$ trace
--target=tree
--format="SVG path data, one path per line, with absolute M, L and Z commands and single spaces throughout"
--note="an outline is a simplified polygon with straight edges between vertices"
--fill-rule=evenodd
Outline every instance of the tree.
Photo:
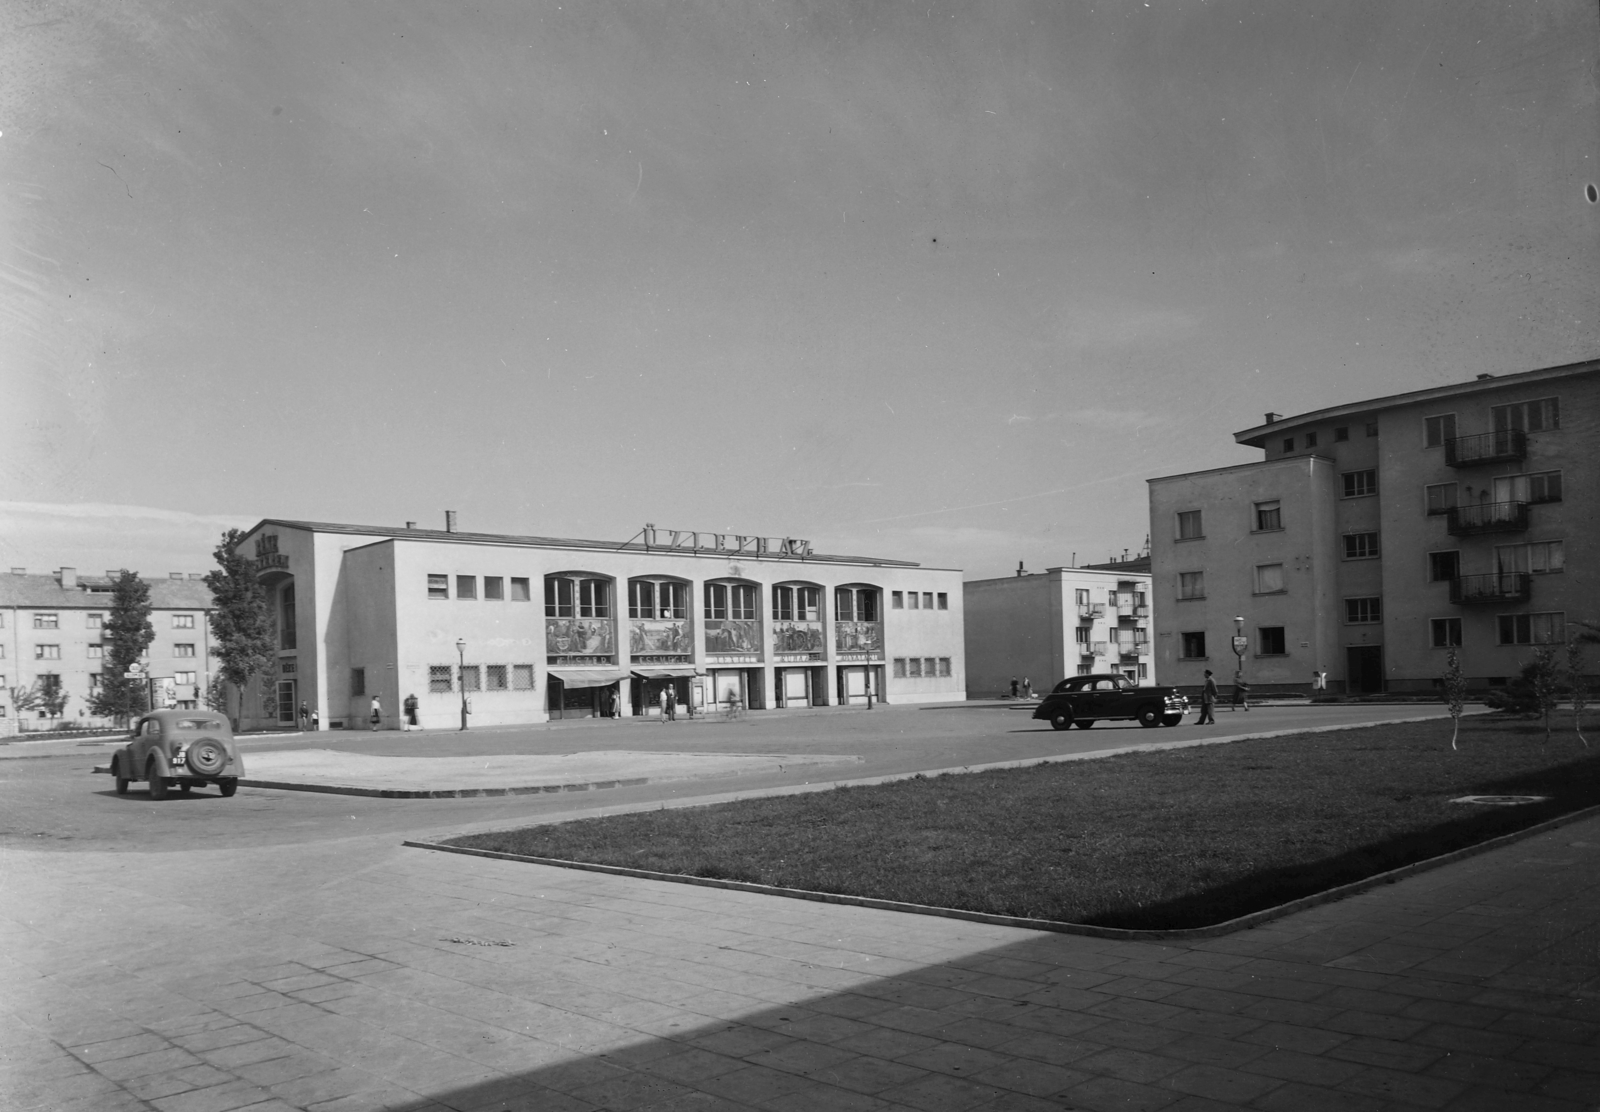
M 36 688 L 32 688 L 25 686 L 15 686 L 7 689 L 13 709 L 19 716 L 29 710 L 36 709 L 39 705 L 39 694 Z
M 1467 682 L 1460 665 L 1459 656 L 1456 648 L 1452 646 L 1447 649 L 1446 668 L 1443 678 L 1443 686 L 1446 700 L 1453 722 L 1453 728 L 1451 749 L 1456 751 L 1460 720 L 1464 712 L 1467 690 Z
M 1576 636 L 1568 640 L 1566 665 L 1568 686 L 1570 687 L 1575 731 L 1586 748 L 1588 744 L 1582 732 L 1582 716 L 1587 705 L 1587 684 L 1584 672 L 1584 650 L 1581 638 Z
M 58 674 L 46 673 L 37 678 L 35 686 L 39 708 L 43 710 L 48 718 L 53 719 L 61 717 L 71 695 L 65 690 Z
M 213 675 L 206 686 L 204 693 L 204 705 L 209 709 L 223 714 L 227 714 L 228 704 L 226 685 L 219 675 Z
M 266 595 L 256 578 L 254 561 L 237 551 L 245 535 L 240 529 L 229 529 L 223 535 L 213 554 L 218 566 L 206 575 L 205 581 L 212 593 L 215 605 L 210 618 L 220 676 L 236 689 L 241 718 L 245 691 L 253 675 L 265 673 L 276 662 L 272 622 Z M 241 727 L 237 716 L 233 723 L 235 731 Z
M 123 569 L 112 584 L 112 603 L 103 628 L 105 647 L 100 687 L 90 700 L 90 712 L 112 718 L 122 725 L 147 709 L 147 684 L 143 677 L 128 679 L 125 675 L 144 655 L 155 635 L 150 619 L 152 609 L 149 586 L 136 573 Z
M 1551 738 L 1551 717 L 1558 704 L 1560 691 L 1559 676 L 1555 661 L 1555 647 L 1550 644 L 1542 644 L 1535 649 L 1534 658 L 1530 666 L 1525 667 L 1524 674 L 1531 684 L 1536 710 L 1544 721 L 1547 743 Z

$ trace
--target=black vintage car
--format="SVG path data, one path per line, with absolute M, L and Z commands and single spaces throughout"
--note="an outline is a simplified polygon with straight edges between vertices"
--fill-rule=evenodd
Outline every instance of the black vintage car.
M 1171 686 L 1140 686 L 1123 675 L 1107 673 L 1077 676 L 1062 680 L 1041 702 L 1032 717 L 1049 721 L 1054 729 L 1064 730 L 1074 725 L 1085 730 L 1101 720 L 1137 720 L 1142 727 L 1177 726 L 1188 708 L 1187 698 Z

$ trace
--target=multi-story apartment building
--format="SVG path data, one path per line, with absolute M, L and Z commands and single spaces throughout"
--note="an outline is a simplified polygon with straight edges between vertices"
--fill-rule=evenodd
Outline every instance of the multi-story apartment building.
M 46 675 L 56 675 L 68 697 L 62 718 L 100 724 L 107 722 L 88 713 L 89 698 L 99 686 L 104 649 L 102 630 L 111 605 L 111 584 L 118 571 L 108 571 L 105 577 L 81 576 L 71 567 L 48 574 L 28 574 L 24 568 L 12 568 L 9 575 L 0 575 L 0 714 L 13 729 L 18 725 L 12 690 L 31 689 Z M 179 707 L 198 708 L 207 682 L 211 640 L 208 618 L 214 601 L 200 574 L 175 572 L 163 579 L 150 579 L 154 638 L 143 659 L 148 674 L 156 679 L 158 699 L 169 698 Z M 20 712 L 32 721 L 42 717 L 41 711 Z
M 671 531 L 648 526 L 631 541 L 617 542 L 458 532 L 451 513 L 443 530 L 264 520 L 247 532 L 240 551 L 253 559 L 277 623 L 277 666 L 247 692 L 241 717 L 246 728 L 292 728 L 303 701 L 330 727 L 365 726 L 376 696 L 383 728 L 396 728 L 405 698 L 416 695 L 422 726 L 453 726 L 467 700 L 473 724 L 528 723 L 559 718 L 654 714 L 664 698 L 686 710 L 795 708 L 820 705 L 957 701 L 965 698 L 960 573 L 902 561 L 812 553 L 808 543 L 791 539 Z
M 1125 566 L 1101 565 L 1100 569 L 1059 567 L 1031 574 L 1020 571 L 1010 577 L 964 582 L 965 641 L 969 694 L 974 697 L 1009 696 L 1011 680 L 1030 680 L 1035 693 L 1047 692 L 1064 676 L 1117 671 L 1141 683 L 1154 683 L 1151 651 L 1151 580 L 1142 561 Z
M 1320 680 L 1332 691 L 1430 690 L 1439 684 L 1448 647 L 1456 646 L 1469 681 L 1481 689 L 1513 677 L 1538 644 L 1564 642 L 1576 622 L 1600 622 L 1600 359 L 1355 402 L 1291 417 L 1268 412 L 1264 424 L 1236 433 L 1235 440 L 1264 453 L 1258 462 L 1149 480 L 1158 667 L 1167 682 L 1198 686 L 1207 667 L 1225 680 L 1239 667 L 1255 689 L 1310 690 Z

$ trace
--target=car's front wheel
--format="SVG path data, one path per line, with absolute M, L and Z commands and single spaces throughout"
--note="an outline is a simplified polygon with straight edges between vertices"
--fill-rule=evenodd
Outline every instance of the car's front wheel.
M 1159 711 L 1155 706 L 1144 706 L 1137 712 L 1137 720 L 1139 725 L 1144 728 L 1154 728 L 1162 719 Z
M 1095 724 L 1096 720 L 1092 719 L 1074 719 L 1074 724 L 1080 729 L 1089 729 Z
M 1065 730 L 1071 727 L 1073 723 L 1073 719 L 1070 714 L 1056 712 L 1050 718 L 1050 723 L 1054 730 Z
M 231 797 L 235 795 L 238 786 L 237 780 L 232 778 L 217 781 L 222 797 Z

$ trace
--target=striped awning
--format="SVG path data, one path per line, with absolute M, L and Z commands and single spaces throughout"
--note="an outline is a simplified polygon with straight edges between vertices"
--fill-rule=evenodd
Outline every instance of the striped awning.
M 549 668 L 549 677 L 560 679 L 567 688 L 582 688 L 606 686 L 628 677 L 629 673 L 618 669 L 597 669 Z

